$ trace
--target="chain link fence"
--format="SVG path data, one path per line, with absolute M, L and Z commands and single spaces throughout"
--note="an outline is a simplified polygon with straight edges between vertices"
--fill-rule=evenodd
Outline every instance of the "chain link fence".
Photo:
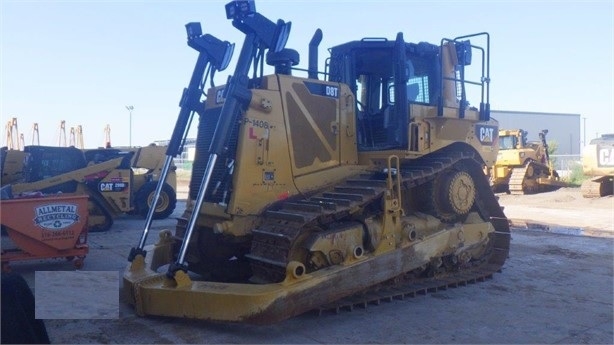
M 572 172 L 582 169 L 581 155 L 577 154 L 575 155 L 551 155 L 550 157 L 553 167 L 558 173 L 561 178 L 567 177 L 572 174 Z

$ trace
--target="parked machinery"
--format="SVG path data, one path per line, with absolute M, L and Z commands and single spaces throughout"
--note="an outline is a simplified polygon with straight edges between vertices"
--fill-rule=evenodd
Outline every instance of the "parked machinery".
M 514 194 L 531 194 L 551 191 L 569 185 L 561 180 L 557 171 L 553 169 L 549 156 L 546 138 L 547 130 L 542 130 L 539 134 L 540 141 L 527 141 L 528 132 L 521 129 L 499 129 L 499 151 L 495 165 L 490 170 L 490 175 L 492 187 L 495 192 L 504 192 Z
M 188 45 L 200 52 L 192 78 L 180 101 L 181 109 L 171 143 L 180 141 L 194 112 L 200 116 L 188 205 L 174 232 L 162 230 L 158 244 L 144 247 L 149 230 L 146 225 L 138 245 L 131 250 L 123 284 L 126 296 L 139 315 L 161 315 L 223 321 L 271 323 L 314 309 L 350 305 L 489 278 L 503 266 L 509 252 L 509 225 L 482 169 L 496 162 L 498 123 L 489 117 L 488 85 L 489 35 L 485 33 L 441 40 L 440 44 L 406 43 L 401 33 L 392 41 L 381 38 L 368 38 L 331 47 L 325 74 L 317 71 L 317 47 L 323 35 L 318 29 L 311 42 L 307 78 L 292 75 L 299 60 L 298 52 L 285 48 L 291 24 L 279 19 L 275 24 L 256 11 L 254 1 L 233 1 L 226 5 L 226 15 L 245 37 L 234 73 L 225 86 L 212 86 L 201 101 L 207 73 L 225 69 L 233 45 L 201 32 L 200 23 L 187 23 Z M 469 105 L 465 87 L 476 85 L 479 109 Z M 276 69 L 274 74 L 264 74 L 264 59 Z M 172 143 L 166 155 L 170 157 L 179 153 Z M 486 41 L 485 47 L 473 45 L 469 39 Z M 465 77 L 477 69 L 476 81 Z
M 95 164 L 122 156 L 128 154 L 132 154 L 130 164 L 132 172 L 132 189 L 136 191 L 134 203 L 134 212 L 146 217 L 150 207 L 153 203 L 154 194 L 159 179 L 162 173 L 167 147 L 162 145 L 150 144 L 151 145 L 140 147 L 119 147 L 91 149 L 84 150 L 85 155 L 88 165 Z M 171 166 L 167 173 L 162 186 L 161 194 L 157 201 L 154 215 L 155 219 L 159 219 L 166 218 L 172 214 L 176 205 L 176 190 L 177 186 L 176 167 L 171 160 Z
M 605 134 L 600 137 L 593 139 L 584 149 L 582 157 L 583 172 L 588 178 L 581 184 L 581 190 L 584 198 L 591 198 L 612 195 L 614 188 L 614 134 Z
M 85 194 L 89 196 L 88 205 L 89 213 L 88 224 L 90 232 L 109 230 L 118 215 L 126 213 L 137 213 L 145 216 L 150 211 L 161 170 L 160 164 L 164 156 L 165 148 L 150 146 L 125 151 L 117 149 L 98 149 L 85 151 L 72 147 L 26 146 L 23 151 L 26 153 L 22 179 L 11 184 L 10 192 L 14 196 L 33 193 L 50 194 L 60 193 L 71 195 Z M 162 192 L 154 211 L 154 218 L 166 218 L 174 211 L 176 204 L 176 178 L 174 169 L 166 176 L 162 185 Z

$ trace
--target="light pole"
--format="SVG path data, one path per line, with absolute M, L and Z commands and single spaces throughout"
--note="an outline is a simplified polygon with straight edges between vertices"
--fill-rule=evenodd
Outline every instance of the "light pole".
M 583 117 L 583 146 L 586 146 L 586 117 Z
M 132 147 L 131 137 L 132 135 L 132 111 L 134 110 L 134 106 L 130 105 L 129 106 L 125 106 L 125 107 L 129 112 L 129 147 Z

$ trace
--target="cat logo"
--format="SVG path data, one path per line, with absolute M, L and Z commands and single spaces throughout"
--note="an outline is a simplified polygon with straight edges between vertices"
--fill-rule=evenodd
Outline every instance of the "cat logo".
M 120 192 L 126 190 L 128 186 L 128 183 L 122 182 L 101 182 L 99 185 L 99 191 L 102 192 Z
M 598 147 L 598 157 L 597 155 L 598 161 L 598 166 L 601 167 L 614 167 L 614 147 L 608 146 L 610 147 Z
M 482 125 L 476 125 L 476 133 L 481 144 L 486 145 L 492 146 L 498 139 L 498 127 L 494 126 Z

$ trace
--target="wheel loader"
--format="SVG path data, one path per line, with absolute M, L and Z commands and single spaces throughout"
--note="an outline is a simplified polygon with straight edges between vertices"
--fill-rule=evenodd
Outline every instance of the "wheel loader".
M 495 165 L 490 170 L 490 177 L 493 190 L 497 193 L 504 192 L 510 194 L 532 194 L 552 191 L 562 187 L 569 185 L 561 180 L 557 171 L 553 169 L 549 156 L 546 138 L 548 130 L 542 130 L 539 134 L 540 141 L 527 141 L 528 132 L 521 129 L 499 129 L 499 151 Z
M 88 227 L 90 232 L 106 231 L 111 228 L 114 218 L 125 213 L 135 213 L 146 216 L 150 210 L 160 176 L 161 162 L 165 155 L 165 148 L 152 146 L 123 151 L 118 149 L 94 149 L 85 151 L 72 147 L 35 146 L 24 147 L 23 179 L 9 185 L 8 193 L 13 196 L 40 194 L 89 195 L 88 208 L 89 212 Z M 176 178 L 174 169 L 164 178 L 162 197 L 158 198 L 154 212 L 154 218 L 166 218 L 174 211 L 176 204 Z
M 589 144 L 584 149 L 582 157 L 583 174 L 588 177 L 581 185 L 581 189 L 583 197 L 588 198 L 592 198 L 613 195 L 614 189 L 614 134 L 604 134 L 598 138 L 592 139 Z
M 154 193 L 162 171 L 166 150 L 166 146 L 162 146 L 154 144 L 141 147 L 116 147 L 89 149 L 84 150 L 86 161 L 88 165 L 100 163 L 109 160 L 131 153 L 132 187 L 136 192 L 135 196 L 133 213 L 146 217 L 150 207 L 153 203 Z M 166 218 L 172 214 L 176 206 L 176 190 L 177 186 L 176 167 L 173 163 L 169 171 L 166 173 L 162 189 L 161 197 L 158 198 L 154 214 L 155 219 L 161 219 Z
M 202 89 L 210 75 L 227 67 L 235 45 L 203 33 L 199 22 L 187 23 L 187 45 L 199 52 L 190 83 L 184 90 L 167 157 L 175 156 L 194 116 L 199 115 L 196 149 L 186 209 L 173 230 L 162 230 L 155 245 L 145 245 L 150 229 L 146 224 L 138 244 L 131 249 L 123 279 L 124 294 L 139 316 L 157 315 L 225 322 L 270 324 L 313 310 L 339 309 L 489 279 L 502 267 L 508 255 L 510 239 L 508 222 L 482 169 L 496 162 L 498 123 L 490 118 L 489 91 L 489 34 L 483 33 L 442 40 L 437 44 L 405 42 L 402 32 L 395 39 L 365 38 L 332 46 L 323 72 L 318 70 L 318 46 L 324 34 L 318 28 L 310 42 L 307 69 L 296 67 L 300 59 L 298 52 L 285 47 L 292 22 L 272 21 L 256 11 L 254 1 L 232 1 L 225 6 L 226 16 L 245 36 L 233 74 L 225 85 L 215 86 L 211 78 L 208 92 Z M 477 107 L 470 105 L 467 93 L 477 97 Z

